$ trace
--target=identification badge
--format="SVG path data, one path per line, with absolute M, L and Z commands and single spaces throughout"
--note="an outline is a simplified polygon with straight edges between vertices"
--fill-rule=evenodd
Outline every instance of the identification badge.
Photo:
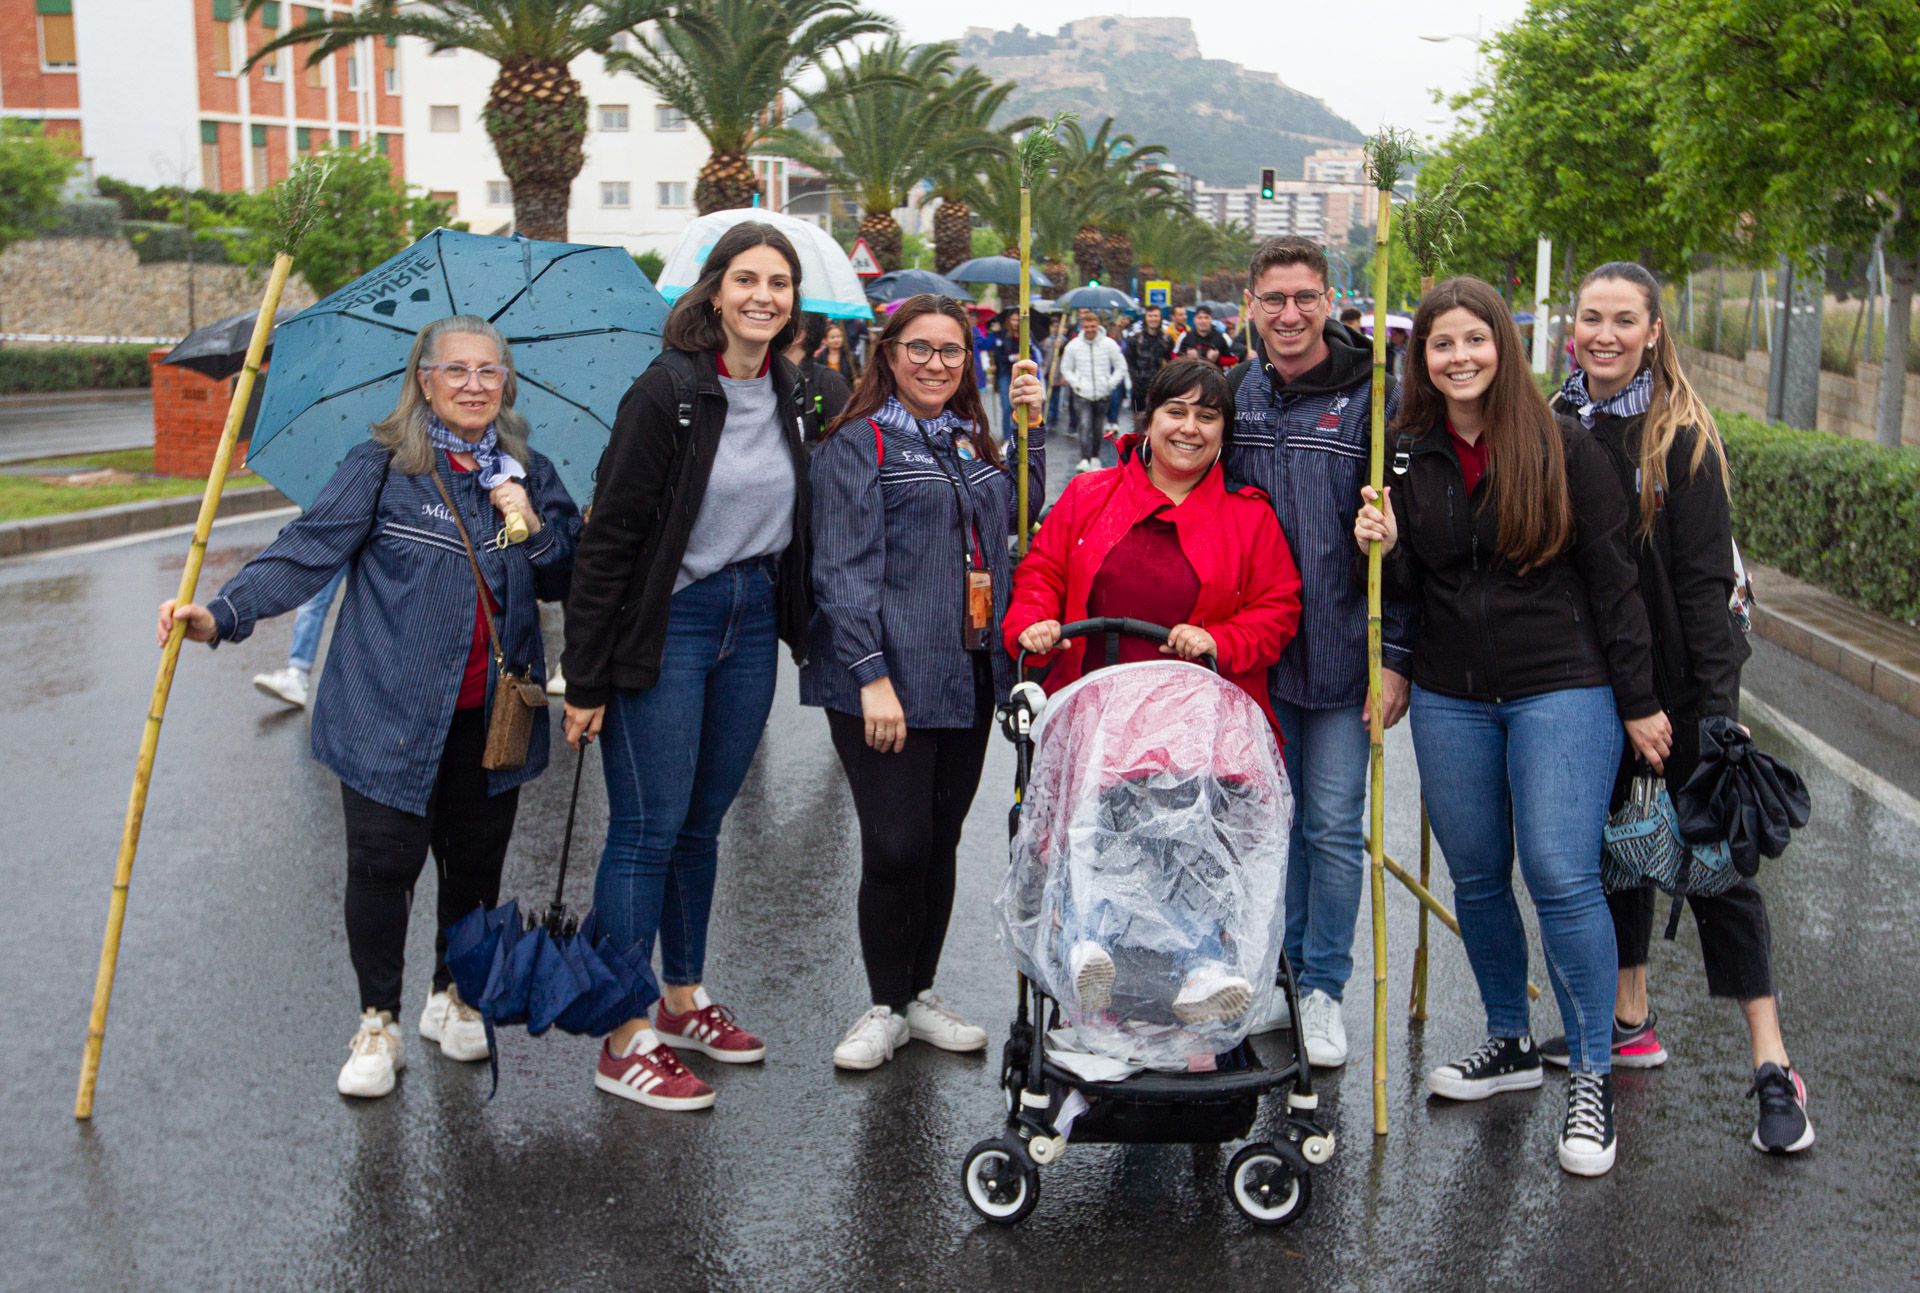
M 964 646 L 969 651 L 989 649 L 993 614 L 993 588 L 991 572 L 987 570 L 968 568 L 966 583 L 966 609 Z

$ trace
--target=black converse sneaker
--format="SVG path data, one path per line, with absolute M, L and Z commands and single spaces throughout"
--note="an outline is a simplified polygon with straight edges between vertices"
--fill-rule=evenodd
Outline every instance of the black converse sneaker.
M 1558 1144 L 1558 1156 L 1563 1169 L 1572 1174 L 1594 1177 L 1606 1174 L 1614 1164 L 1617 1144 L 1613 1115 L 1612 1074 L 1596 1074 L 1583 1071 L 1571 1074 L 1563 1129 Z
M 1428 1087 L 1434 1095 L 1456 1100 L 1471 1101 L 1484 1099 L 1501 1092 L 1539 1088 L 1543 1079 L 1540 1056 L 1530 1036 L 1515 1038 L 1489 1037 L 1463 1059 L 1432 1069 L 1427 1076 Z

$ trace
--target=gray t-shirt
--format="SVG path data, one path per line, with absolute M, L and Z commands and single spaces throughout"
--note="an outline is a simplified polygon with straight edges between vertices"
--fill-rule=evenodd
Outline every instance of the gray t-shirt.
M 728 400 L 728 412 L 709 480 L 673 587 L 675 592 L 736 562 L 783 552 L 791 540 L 796 484 L 792 456 L 781 427 L 771 370 L 756 379 L 719 378 Z

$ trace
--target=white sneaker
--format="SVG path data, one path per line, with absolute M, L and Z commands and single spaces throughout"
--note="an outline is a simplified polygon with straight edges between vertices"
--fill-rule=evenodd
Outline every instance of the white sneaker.
M 431 993 L 419 1020 L 418 1031 L 425 1040 L 438 1042 L 443 1055 L 457 1061 L 468 1062 L 486 1059 L 489 1053 L 483 1019 L 479 1012 L 460 998 L 457 987 L 450 985 L 447 990 Z
M 910 1038 L 930 1043 L 940 1049 L 956 1052 L 969 1052 L 984 1049 L 988 1043 L 986 1030 L 966 1021 L 931 990 L 926 990 L 907 1004 L 904 1015 Z
M 1286 993 L 1276 985 L 1273 992 L 1271 1003 L 1265 1017 L 1257 1022 L 1249 1031 L 1250 1036 L 1266 1035 L 1273 1032 L 1290 1030 L 1293 1023 Z
M 1106 426 L 1105 431 L 1106 438 L 1112 439 L 1118 436 L 1119 432 L 1119 427 L 1117 423 L 1113 422 L 1109 422 Z
M 546 685 L 546 691 L 549 696 L 565 697 L 566 683 L 558 663 L 556 663 L 550 672 Z
M 1186 978 L 1172 1005 L 1173 1012 L 1181 1022 L 1191 1024 L 1233 1020 L 1245 1014 L 1252 1002 L 1252 987 L 1245 978 L 1225 972 L 1224 967 L 1209 965 L 1196 970 Z
M 394 1089 L 398 1073 L 405 1068 L 404 1048 L 390 1012 L 370 1010 L 363 1012 L 360 1027 L 350 1043 L 350 1057 L 339 1073 L 336 1085 L 340 1094 L 360 1098 L 382 1098 Z
M 289 666 L 277 671 L 254 676 L 252 682 L 257 690 L 295 708 L 304 708 L 309 702 L 309 677 L 308 672 Z
M 871 1070 L 891 1060 L 896 1050 L 909 1042 L 911 1036 L 907 1019 L 886 1006 L 873 1006 L 854 1023 L 833 1052 L 833 1061 L 836 1067 L 849 1070 Z
M 1335 1068 L 1343 1066 L 1348 1059 L 1348 1046 L 1340 1003 L 1321 990 L 1310 991 L 1301 1004 L 1301 1020 L 1307 1057 L 1312 1067 Z
M 1081 940 L 1070 950 L 1069 967 L 1075 986 L 1077 999 L 1082 1010 L 1096 1012 L 1106 1010 L 1111 1000 L 1111 992 L 1115 979 L 1115 967 L 1110 955 L 1102 946 L 1091 940 Z

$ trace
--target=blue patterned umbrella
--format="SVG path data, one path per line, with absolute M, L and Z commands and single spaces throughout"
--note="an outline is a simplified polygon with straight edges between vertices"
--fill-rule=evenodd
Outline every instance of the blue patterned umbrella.
M 551 458 L 571 495 L 582 508 L 592 500 L 592 476 L 622 396 L 658 353 L 667 304 L 624 249 L 477 235 L 440 229 L 276 328 L 274 357 L 247 463 L 302 507 L 309 506 L 345 456 L 396 403 L 409 349 L 421 326 L 461 312 L 489 319 L 508 339 L 517 376 L 516 409 L 530 420 L 532 445 Z

